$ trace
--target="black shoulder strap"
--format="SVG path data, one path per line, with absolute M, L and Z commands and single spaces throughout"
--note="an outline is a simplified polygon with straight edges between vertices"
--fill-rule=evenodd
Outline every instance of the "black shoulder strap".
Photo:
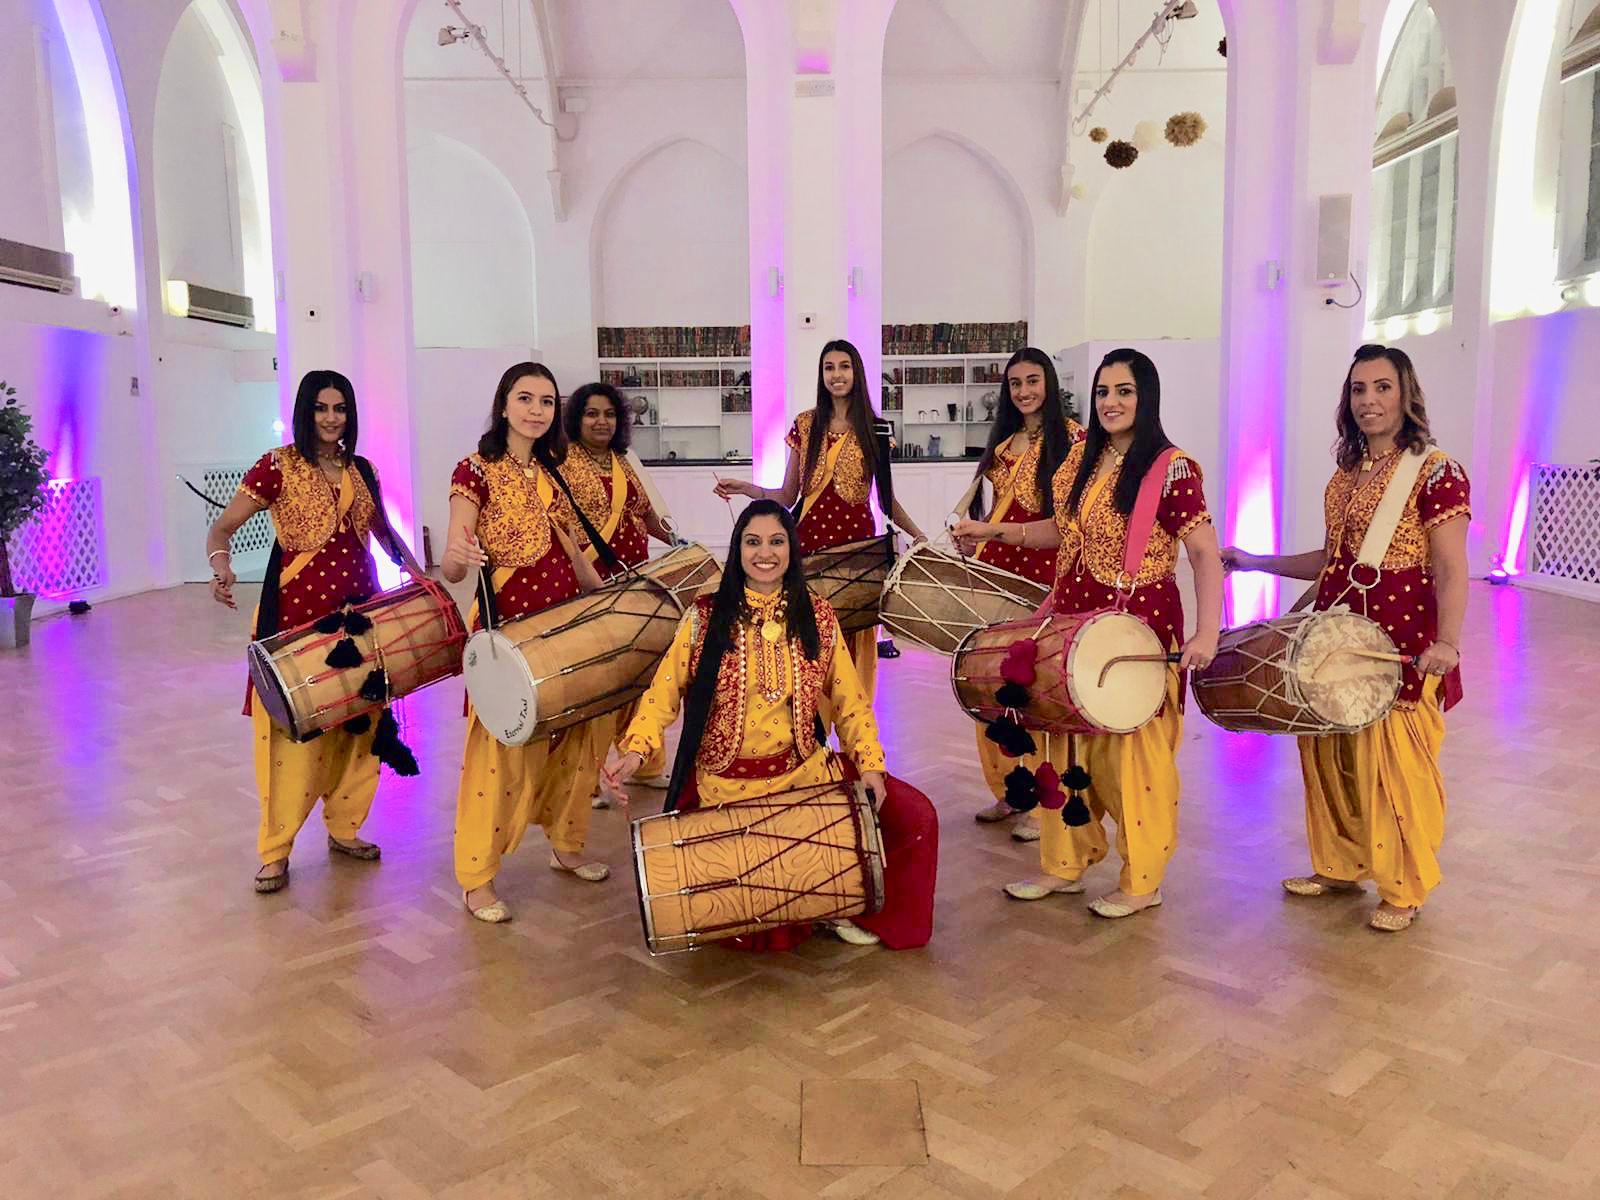
M 620 570 L 623 564 L 619 558 L 585 514 L 577 502 L 569 485 L 559 470 L 542 467 L 550 473 L 566 496 L 573 511 L 587 538 L 596 549 L 598 557 L 613 572 Z
M 880 506 L 886 521 L 893 521 L 894 501 L 890 459 L 893 422 L 880 418 L 874 421 L 873 432 L 877 442 L 876 487 Z
M 257 609 L 253 640 L 262 640 L 278 632 L 279 616 L 280 581 L 283 556 L 281 544 L 275 539 L 270 552 Z
M 381 491 L 374 468 L 365 456 L 353 455 L 352 462 L 371 495 L 378 513 L 383 522 L 383 533 L 378 538 L 385 552 L 398 567 L 404 564 L 404 557 L 399 548 L 397 539 L 389 525 L 386 512 L 383 507 Z

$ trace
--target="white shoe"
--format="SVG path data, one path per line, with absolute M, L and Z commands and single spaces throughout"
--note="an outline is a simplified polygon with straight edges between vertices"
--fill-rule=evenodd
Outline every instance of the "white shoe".
M 1036 901 L 1058 894 L 1082 894 L 1087 888 L 1082 880 L 1066 880 L 1048 876 L 1041 880 L 1028 880 L 1011 883 L 1004 886 L 1003 891 L 1010 898 L 1025 901 Z
M 1041 837 L 1041 830 L 1039 824 L 1028 816 L 1023 816 L 1012 824 L 1010 831 L 1011 840 L 1024 843 L 1031 843 L 1039 841 Z
M 596 810 L 609 809 L 612 807 L 612 801 L 610 795 L 603 789 L 596 792 L 591 801 L 591 807 Z
M 1163 902 L 1159 889 L 1152 894 L 1146 904 L 1139 906 L 1111 900 L 1106 896 L 1100 897 L 1089 903 L 1089 910 L 1099 916 L 1110 919 L 1121 919 L 1160 906 Z
M 846 919 L 823 921 L 822 926 L 842 941 L 855 946 L 871 946 L 880 944 L 881 940 L 878 935 L 861 927 Z

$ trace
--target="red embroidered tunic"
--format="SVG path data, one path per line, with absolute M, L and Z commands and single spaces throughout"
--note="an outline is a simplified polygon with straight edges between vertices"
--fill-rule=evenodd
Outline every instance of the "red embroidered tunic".
M 1011 453 L 1009 439 L 997 448 L 995 460 L 984 474 L 997 506 L 1008 481 L 1015 478 L 1015 492 L 1012 502 L 999 518 L 999 524 L 1027 524 L 1044 518 L 1044 504 L 1037 481 L 1038 462 L 1043 443 L 1042 436 L 1033 436 L 1020 457 Z M 992 539 L 981 544 L 975 556 L 985 562 L 1050 587 L 1055 582 L 1057 553 L 1054 549 L 1013 546 Z M 1082 427 L 1068 419 L 1070 445 L 1082 441 L 1084 434 Z M 995 521 L 994 507 L 986 520 Z
M 1112 606 L 1126 548 L 1128 519 L 1116 511 L 1112 498 L 1122 466 L 1114 461 L 1110 476 L 1079 519 L 1068 511 L 1068 498 L 1085 450 L 1082 443 L 1073 447 L 1052 481 L 1055 521 L 1062 537 L 1057 560 L 1054 600 L 1056 609 L 1073 614 Z M 1201 469 L 1193 459 L 1181 452 L 1170 462 L 1150 539 L 1126 609 L 1146 622 L 1169 648 L 1177 648 L 1183 639 L 1184 615 L 1175 573 L 1179 542 L 1193 530 L 1211 520 L 1204 497 Z M 1083 494 L 1088 501 L 1092 485 Z
M 314 550 L 314 558 L 278 590 L 278 631 L 287 630 L 313 621 L 343 606 L 351 596 L 370 596 L 379 590 L 367 539 L 377 511 L 359 472 L 348 467 L 354 495 L 352 506 L 342 520 L 338 515 L 339 486 L 330 482 L 316 464 L 307 462 L 292 444 L 265 453 L 244 476 L 238 490 L 269 510 L 286 569 L 298 554 Z
M 554 481 L 546 481 L 551 497 L 548 507 L 538 492 L 541 468 L 524 469 L 508 456 L 491 461 L 474 454 L 457 464 L 451 479 L 451 495 L 461 495 L 478 505 L 477 536 L 493 570 L 510 569 L 514 573 L 496 589 L 497 615 L 502 622 L 518 619 L 579 595 L 581 590 L 572 562 L 552 531 L 552 521 L 571 533 L 573 522 L 570 505 Z M 481 627 L 481 613 L 473 626 Z
M 871 481 L 867 473 L 866 460 L 853 432 L 837 433 L 828 430 L 810 478 L 802 481 L 802 495 L 808 495 L 825 474 L 827 455 L 842 438 L 849 441 L 840 451 L 832 477 L 798 523 L 799 548 L 802 556 L 827 548 L 873 537 L 876 532 L 869 500 Z M 804 471 L 807 439 L 815 419 L 815 410 L 799 414 L 786 437 L 785 443 L 797 456 Z
M 1343 603 L 1382 625 L 1403 655 L 1418 655 L 1438 638 L 1438 612 L 1429 536 L 1433 530 L 1455 518 L 1470 515 L 1470 483 L 1461 465 L 1442 451 L 1433 450 L 1421 469 L 1383 563 L 1377 585 L 1364 592 L 1348 587 L 1349 573 L 1388 481 L 1400 463 L 1398 454 L 1357 488 L 1357 470 L 1336 470 L 1325 491 L 1325 516 L 1331 553 L 1319 581 L 1315 607 L 1319 611 Z M 1414 667 L 1403 666 L 1403 685 L 1397 708 L 1415 708 L 1421 697 L 1424 678 Z M 1459 666 L 1444 677 L 1441 698 L 1446 711 L 1462 698 L 1463 688 Z M 1371 573 L 1361 568 L 1356 575 L 1364 581 Z
M 603 532 L 610 518 L 614 503 L 612 470 L 609 465 L 602 467 L 581 447 L 574 447 L 562 468 L 579 508 L 596 529 Z M 617 459 L 626 480 L 626 491 L 619 523 L 608 544 L 624 565 L 636 565 L 647 561 L 649 549 L 649 534 L 646 522 L 653 510 L 641 483 L 628 460 L 618 455 Z M 609 578 L 613 572 L 597 556 L 595 566 L 603 578 Z

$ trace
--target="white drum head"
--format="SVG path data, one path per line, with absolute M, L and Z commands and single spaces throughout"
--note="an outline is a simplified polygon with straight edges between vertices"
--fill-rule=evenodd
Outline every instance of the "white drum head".
M 465 648 L 463 662 L 466 687 L 477 718 L 498 741 L 509 746 L 523 746 L 532 738 L 538 715 L 535 681 L 527 662 L 515 643 L 498 631 L 480 631 L 470 636 Z
M 1164 661 L 1110 663 L 1112 659 L 1127 655 L 1164 655 L 1166 650 L 1155 633 L 1143 620 L 1129 613 L 1109 612 L 1096 617 L 1083 626 L 1073 644 L 1066 669 L 1071 698 L 1081 714 L 1108 732 L 1129 734 L 1153 719 L 1165 698 L 1169 668 Z

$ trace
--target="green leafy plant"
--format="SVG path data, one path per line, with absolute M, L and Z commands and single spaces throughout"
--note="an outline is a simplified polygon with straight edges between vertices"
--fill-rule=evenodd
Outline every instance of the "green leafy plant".
M 32 419 L 20 406 L 14 389 L 0 379 L 0 596 L 9 597 L 16 594 L 9 564 L 8 542 L 11 535 L 44 507 L 47 499 L 43 489 L 48 477 L 44 465 L 48 455 L 31 438 Z

